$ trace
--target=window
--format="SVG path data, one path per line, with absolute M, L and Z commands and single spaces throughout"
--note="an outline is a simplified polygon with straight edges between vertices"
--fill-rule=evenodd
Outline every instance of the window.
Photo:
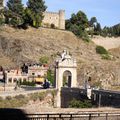
M 8 81 L 8 83 L 12 83 L 12 78 L 9 78 Z
M 26 82 L 28 80 L 25 78 L 23 78 L 23 81 Z
M 13 83 L 16 83 L 17 81 L 17 79 L 15 77 L 13 80 Z

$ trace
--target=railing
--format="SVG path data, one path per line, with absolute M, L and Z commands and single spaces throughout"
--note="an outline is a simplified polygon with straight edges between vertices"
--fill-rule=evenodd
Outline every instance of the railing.
M 29 114 L 26 116 L 30 119 L 28 120 L 120 120 L 120 113 L 84 113 L 72 114 L 66 113 L 68 114 Z

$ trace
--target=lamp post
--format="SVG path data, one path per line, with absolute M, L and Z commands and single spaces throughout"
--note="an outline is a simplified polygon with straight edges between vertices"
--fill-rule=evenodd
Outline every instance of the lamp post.
M 3 71 L 3 77 L 4 87 L 4 92 L 5 90 L 6 85 L 5 87 L 6 80 L 6 76 L 7 76 L 4 70 Z
M 4 92 L 5 90 L 5 80 L 4 82 Z

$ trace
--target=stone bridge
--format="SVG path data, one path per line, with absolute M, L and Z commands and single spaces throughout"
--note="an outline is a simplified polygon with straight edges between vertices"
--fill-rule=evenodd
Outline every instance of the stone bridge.
M 91 93 L 91 99 L 88 98 L 87 95 L 87 90 L 78 88 L 62 88 L 61 91 L 61 107 L 66 108 L 69 106 L 70 101 L 74 99 L 79 100 L 88 100 L 88 99 L 91 100 L 92 104 L 96 106 L 97 107 L 111 107 L 120 108 L 120 92 L 111 91 L 99 90 L 92 90 Z

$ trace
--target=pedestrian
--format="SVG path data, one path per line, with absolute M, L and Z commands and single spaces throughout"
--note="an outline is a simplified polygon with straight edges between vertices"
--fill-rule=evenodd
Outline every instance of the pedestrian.
M 2 66 L 0 66 L 0 82 L 5 82 L 5 74 L 4 70 Z

